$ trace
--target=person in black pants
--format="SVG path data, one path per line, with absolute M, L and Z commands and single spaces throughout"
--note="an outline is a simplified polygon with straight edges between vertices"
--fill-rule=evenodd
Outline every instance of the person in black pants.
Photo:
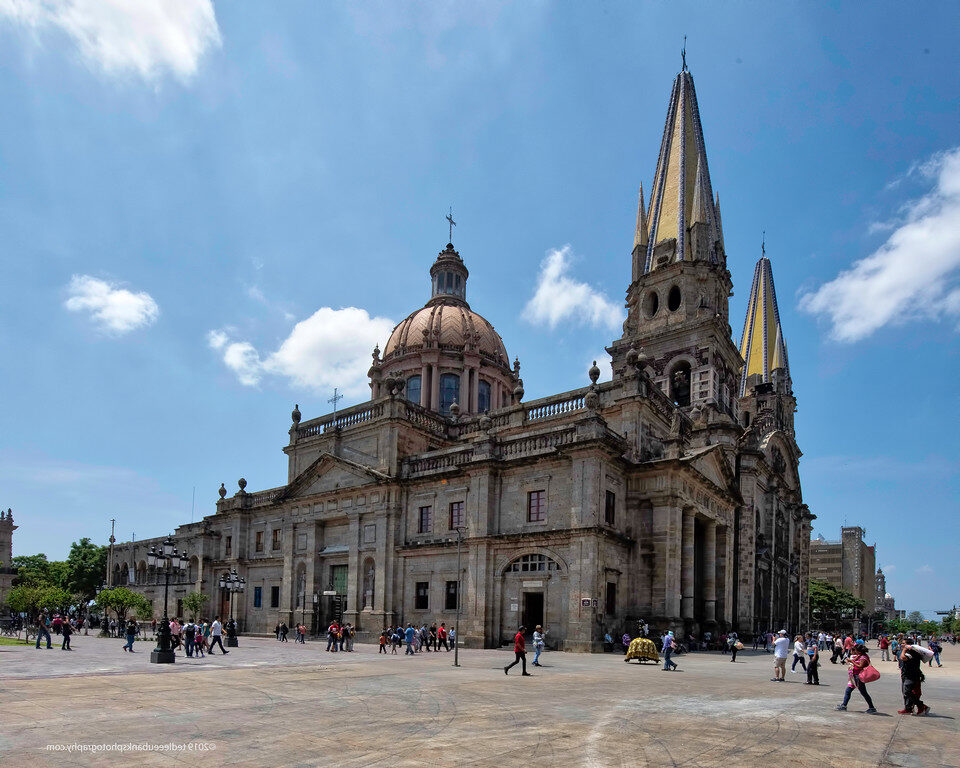
M 72 650 L 70 644 L 70 640 L 73 630 L 68 620 L 63 622 L 62 629 L 62 633 L 63 639 L 61 648 L 64 650 Z
M 516 658 L 512 663 L 504 667 L 505 674 L 508 674 L 510 668 L 522 662 L 522 676 L 531 676 L 526 670 L 525 647 L 525 637 L 524 639 L 525 626 L 520 626 L 515 637 L 515 652 Z
M 211 627 L 211 632 L 210 645 L 208 653 L 212 656 L 214 647 L 218 644 L 223 655 L 230 652 L 225 650 L 222 643 L 222 624 L 218 615 Z

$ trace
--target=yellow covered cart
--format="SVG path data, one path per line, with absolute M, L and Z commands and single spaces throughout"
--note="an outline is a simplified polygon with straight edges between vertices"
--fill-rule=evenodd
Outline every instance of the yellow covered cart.
M 642 663 L 648 660 L 658 663 L 660 658 L 655 645 L 653 641 L 647 638 L 636 638 L 631 641 L 626 655 L 624 661 L 628 662 L 632 659 L 637 659 Z

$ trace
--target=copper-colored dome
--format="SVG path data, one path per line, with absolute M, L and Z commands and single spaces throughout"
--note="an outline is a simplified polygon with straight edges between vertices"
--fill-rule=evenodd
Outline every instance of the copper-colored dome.
M 384 360 L 402 354 L 428 346 L 476 351 L 502 366 L 509 366 L 509 359 L 503 341 L 492 325 L 484 318 L 472 310 L 462 301 L 441 301 L 433 300 L 426 306 L 414 312 L 395 327 L 384 349 Z

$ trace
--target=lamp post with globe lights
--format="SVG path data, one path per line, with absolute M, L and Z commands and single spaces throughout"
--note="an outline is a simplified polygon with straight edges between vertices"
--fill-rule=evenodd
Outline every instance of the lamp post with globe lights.
M 234 595 L 243 592 L 245 588 L 245 579 L 239 576 L 234 567 L 229 573 L 221 575 L 219 582 L 219 588 L 227 590 L 230 594 L 230 619 L 226 627 L 227 633 L 227 647 L 238 647 L 238 642 L 236 630 L 236 624 L 234 616 Z
M 164 601 L 164 610 L 163 617 L 157 629 L 157 637 L 158 645 L 151 654 L 151 663 L 175 663 L 175 655 L 172 645 L 168 614 L 168 593 L 171 573 L 175 573 L 179 577 L 186 569 L 189 558 L 185 552 L 180 554 L 174 544 L 172 539 L 169 535 L 159 547 L 151 547 L 147 555 L 147 563 L 150 568 L 163 571 L 165 578 Z

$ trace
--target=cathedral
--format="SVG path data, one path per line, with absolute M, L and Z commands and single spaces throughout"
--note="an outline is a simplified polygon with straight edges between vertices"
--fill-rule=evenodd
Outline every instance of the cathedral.
M 460 638 L 468 646 L 495 647 L 512 638 L 518 625 L 547 627 L 550 645 L 572 651 L 599 651 L 604 633 L 635 632 L 637 619 L 674 632 L 796 630 L 806 625 L 811 513 L 802 501 L 794 427 L 796 405 L 769 258 L 756 263 L 740 345 L 735 344 L 727 310 L 733 283 L 727 264 L 718 198 L 712 186 L 693 78 L 685 65 L 674 81 L 648 203 L 640 189 L 622 336 L 611 341 L 612 379 L 602 383 L 595 363 L 581 388 L 527 401 L 519 368 L 492 324 L 468 304 L 468 268 L 450 242 L 429 268 L 430 299 L 396 326 L 382 349 L 372 351 L 370 401 L 311 420 L 294 408 L 288 432 L 286 485 L 248 492 L 244 478 L 232 495 L 221 485 L 215 514 L 179 527 L 172 537 L 190 565 L 171 587 L 171 616 L 186 593 L 199 590 L 211 597 L 207 614 L 235 615 L 243 633 L 269 633 L 279 621 L 321 629 L 335 616 L 351 623 L 368 639 L 390 624 L 455 622 L 459 606 Z M 147 554 L 164 537 L 116 544 L 108 566 L 110 583 L 131 585 L 153 600 L 157 617 L 163 612 L 163 576 L 147 568 Z M 233 606 L 218 580 L 233 569 L 246 581 Z

